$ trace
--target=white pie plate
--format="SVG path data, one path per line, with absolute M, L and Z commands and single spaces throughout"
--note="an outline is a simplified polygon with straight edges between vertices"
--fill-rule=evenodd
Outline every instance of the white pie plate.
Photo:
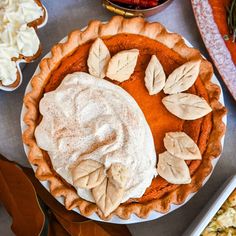
M 107 222 L 107 223 L 122 224 L 126 224 L 139 223 L 147 221 L 150 221 L 161 217 L 179 208 L 189 201 L 196 193 L 191 193 L 186 199 L 184 203 L 179 205 L 177 205 L 171 204 L 170 210 L 166 213 L 161 213 L 154 211 L 153 210 L 147 218 L 141 218 L 132 213 L 131 217 L 127 220 L 124 220 L 116 216 L 114 216 L 108 221 L 104 221 L 95 213 L 94 213 L 86 218 L 88 218 L 93 220 Z M 23 116 L 24 117 L 26 112 L 26 108 L 23 103 L 20 120 L 21 124 L 21 128 L 22 134 L 27 127 L 23 120 Z M 221 88 L 220 102 L 224 105 L 224 101 L 222 89 L 219 82 L 216 77 L 214 74 L 211 81 L 216 84 Z M 26 87 L 25 94 L 31 91 L 32 90 L 31 83 L 31 79 Z M 43 186 L 50 192 L 49 188 L 49 184 L 48 181 L 40 181 Z M 212 171 L 218 161 L 220 156 L 219 156 L 213 160 L 212 161 L 212 167 L 213 165 Z M 23 144 L 26 155 L 28 156 L 29 150 L 28 146 L 24 144 Z M 63 197 L 56 197 L 57 200 L 63 205 L 64 205 L 64 201 Z M 185 42 L 189 47 L 193 47 L 191 43 L 184 38 L 183 38 Z M 207 178 L 203 181 L 203 185 L 206 183 L 212 173 L 212 172 L 206 177 Z M 39 73 L 39 67 L 37 67 L 35 72 L 33 76 Z M 224 115 L 223 121 L 226 126 L 227 120 L 226 115 L 225 117 Z M 77 207 L 72 210 L 80 214 L 80 212 Z M 60 42 L 61 43 L 66 41 L 68 37 L 64 37 Z M 47 58 L 51 56 L 50 52 L 46 54 L 44 58 Z M 223 148 L 224 142 L 224 136 L 223 136 L 221 142 Z M 33 165 L 31 165 L 34 171 L 36 171 L 37 167 Z M 82 29 L 83 31 L 86 27 Z
M 22 73 L 21 69 L 22 70 L 27 62 L 23 59 L 21 59 L 16 61 L 16 66 L 19 73 L 20 79 L 19 84 L 15 87 L 8 87 L 0 85 L 0 90 L 1 90 L 9 92 L 16 90 L 21 84 L 23 79 Z M 42 7 L 44 8 L 45 12 L 45 18 L 43 22 L 39 25 L 38 24 L 37 29 L 44 27 L 47 23 L 48 19 L 48 13 L 46 8 L 43 4 Z M 32 60 L 31 62 L 33 62 Z

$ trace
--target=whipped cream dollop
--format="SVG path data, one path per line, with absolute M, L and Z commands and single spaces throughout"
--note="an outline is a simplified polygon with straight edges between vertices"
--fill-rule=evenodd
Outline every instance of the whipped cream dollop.
M 17 77 L 17 72 L 16 63 L 13 61 L 7 59 L 1 58 L 0 59 L 0 80 L 4 86 L 7 86 L 13 83 L 14 83 L 15 79 L 16 75 Z
M 7 62 L 8 64 L 7 68 L 10 68 L 12 65 L 12 58 L 18 58 L 20 54 L 26 57 L 30 57 L 36 54 L 39 48 L 40 42 L 34 28 L 27 25 L 29 23 L 35 20 L 40 18 L 44 13 L 43 8 L 38 5 L 34 0 L 2 0 L 0 3 L 0 58 L 5 60 L 5 66 Z M 2 74 L 13 74 L 9 70 L 7 73 L 1 73 L 1 77 L 0 80 L 5 82 L 10 85 L 10 82 L 14 82 L 17 78 L 17 73 L 14 74 L 14 77 L 9 80 L 8 76 L 4 77 Z
M 22 54 L 25 56 L 31 56 L 37 53 L 39 46 L 40 42 L 34 28 L 30 27 L 29 27 L 26 25 L 22 25 L 19 30 L 17 34 L 16 40 L 17 44 L 20 54 Z
M 4 22 L 12 22 L 16 23 L 17 22 L 21 24 L 28 23 L 32 22 L 32 21 L 36 20 L 42 16 L 43 16 L 43 9 L 33 0 L 1 0 L 0 5 L 1 14 L 3 23 Z
M 4 59 L 8 59 L 10 60 L 15 57 L 18 57 L 18 52 L 16 48 L 6 45 L 8 44 L 3 43 L 1 44 L 0 45 L 0 58 Z
M 125 192 L 122 203 L 130 198 L 137 198 L 142 196 L 156 174 L 156 154 L 152 134 L 143 113 L 134 99 L 124 89 L 105 80 L 96 78 L 86 73 L 78 72 L 66 76 L 57 89 L 51 92 L 45 93 L 40 102 L 39 109 L 42 116 L 42 120 L 35 130 L 35 135 L 38 146 L 48 152 L 54 169 L 60 175 L 69 183 L 73 185 L 71 170 L 82 160 L 89 159 L 95 160 L 103 164 L 106 170 L 114 163 L 120 163 L 129 169 L 129 176 L 128 181 L 125 187 Z M 78 195 L 86 200 L 94 202 L 90 190 L 77 188 Z

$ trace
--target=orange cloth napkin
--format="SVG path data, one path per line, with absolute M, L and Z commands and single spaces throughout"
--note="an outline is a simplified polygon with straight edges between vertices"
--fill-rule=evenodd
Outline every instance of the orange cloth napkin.
M 114 236 L 118 235 L 127 236 L 131 235 L 128 229 L 125 225 L 119 225 L 97 222 L 90 220 L 72 211 L 69 211 L 54 198 L 41 184 L 35 176 L 33 170 L 29 168 L 21 167 L 13 162 L 9 161 L 0 154 L 0 200 L 12 218 L 12 224 L 11 228 L 14 233 L 19 236 L 34 235 L 39 235 L 41 234 L 51 236 L 64 236 L 68 235 L 77 236 L 96 236 Z

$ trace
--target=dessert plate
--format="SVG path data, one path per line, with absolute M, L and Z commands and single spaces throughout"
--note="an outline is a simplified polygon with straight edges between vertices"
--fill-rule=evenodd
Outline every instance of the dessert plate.
M 232 59 L 229 51 L 225 44 L 224 40 L 221 35 L 218 28 L 217 24 L 215 23 L 211 5 L 210 5 L 208 0 L 191 0 L 194 14 L 201 36 L 208 51 L 216 67 L 222 78 L 235 100 L 236 100 L 236 67 Z
M 190 200 L 196 193 L 191 193 L 186 199 L 186 200 L 183 204 L 177 205 L 172 204 L 170 210 L 166 213 L 161 213 L 154 211 L 152 211 L 150 215 L 146 218 L 140 218 L 133 214 L 131 216 L 128 220 L 124 220 L 116 216 L 114 216 L 109 220 L 103 222 L 118 224 L 126 224 L 139 223 L 147 221 L 150 221 L 161 217 L 179 208 Z M 27 110 L 23 103 L 20 120 L 21 124 L 21 129 L 22 133 L 24 132 L 27 127 L 23 120 L 24 117 Z M 219 101 L 224 105 L 224 101 L 223 96 L 222 89 L 215 75 L 213 75 L 212 82 L 218 85 L 221 89 L 221 93 Z M 98 221 L 102 221 L 98 215 L 94 213 L 93 214 L 87 217 L 87 218 Z M 48 181 L 40 181 L 43 186 L 50 192 L 49 187 L 49 185 Z M 31 91 L 32 90 L 30 80 L 25 90 L 25 94 Z M 218 157 L 213 160 L 212 161 L 212 172 L 216 164 L 219 159 L 219 157 Z M 28 156 L 29 149 L 27 145 L 23 144 L 26 155 Z M 61 197 L 56 197 L 57 200 L 63 205 L 64 205 L 64 199 Z M 209 178 L 211 174 L 209 174 L 206 178 L 203 183 L 203 185 L 206 183 Z M 192 47 L 192 45 L 185 39 L 184 39 L 187 46 Z M 68 37 L 64 37 L 60 42 L 61 43 L 66 41 Z M 80 212 L 76 207 L 72 210 L 80 214 Z M 222 121 L 226 124 L 227 120 L 225 115 Z M 39 68 L 38 66 L 34 74 L 35 75 L 39 72 Z M 223 148 L 224 141 L 224 137 L 223 135 L 221 142 Z M 36 171 L 37 166 L 31 165 L 34 171 Z M 45 57 L 46 58 L 51 56 L 51 55 L 50 51 Z
M 22 75 L 22 71 L 21 71 L 24 67 L 27 62 L 23 59 L 19 59 L 21 60 L 17 60 L 16 63 L 17 69 L 19 73 L 20 79 L 19 84 L 15 87 L 8 87 L 0 85 L 0 90 L 6 91 L 10 92 L 15 90 L 21 85 L 23 77 Z M 45 12 L 45 16 L 44 20 L 41 24 L 36 27 L 38 29 L 43 27 L 47 24 L 48 18 L 48 13 L 46 8 L 43 4 L 42 6 Z M 31 62 L 33 62 L 32 60 Z

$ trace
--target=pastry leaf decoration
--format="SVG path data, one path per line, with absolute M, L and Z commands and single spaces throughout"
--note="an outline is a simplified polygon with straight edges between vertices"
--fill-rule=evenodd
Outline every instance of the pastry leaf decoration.
M 99 185 L 92 189 L 92 194 L 97 205 L 104 214 L 106 216 L 107 216 L 119 206 L 123 198 L 124 193 L 126 184 L 128 179 L 128 170 L 126 167 L 119 163 L 113 163 L 107 172 L 107 176 L 100 185 Z
M 199 149 L 197 145 L 186 133 L 182 132 L 167 132 L 164 139 L 164 145 L 168 152 L 177 157 L 184 160 L 192 160 L 201 159 L 201 154 Z
M 174 156 L 167 151 L 163 153 L 159 154 L 157 169 L 158 174 L 163 178 L 170 183 L 175 184 L 187 184 L 191 182 L 191 179 L 189 169 L 187 165 L 184 160 L 180 159 L 175 156 Z
M 103 164 L 93 160 L 82 160 L 72 171 L 72 175 L 73 183 L 75 187 L 90 189 L 93 188 L 102 183 L 102 181 L 106 178 L 105 171 Z
M 129 79 L 131 75 L 134 71 L 137 61 L 139 53 L 139 50 L 135 49 L 130 49 L 132 50 L 127 50 L 121 51 L 114 55 L 109 62 L 106 75 L 108 77 L 112 80 L 115 80 L 119 82 L 122 82 Z
M 188 89 L 193 85 L 196 80 L 199 73 L 201 60 L 197 61 L 191 61 L 184 64 L 176 69 L 171 73 L 167 79 L 164 89 L 164 93 L 169 94 L 175 94 L 184 91 Z
M 96 204 L 99 208 L 104 214 L 106 216 L 107 216 L 119 206 L 122 200 L 124 192 L 124 189 L 122 188 L 118 188 L 108 179 L 110 178 L 105 178 L 101 184 L 92 189 L 92 194 L 96 203 Z
M 205 99 L 202 98 L 196 95 L 187 93 L 177 93 L 179 94 L 175 94 L 167 96 L 162 99 L 162 101 L 168 111 L 178 117 L 184 120 L 194 120 L 202 117 L 212 111 L 211 107 L 208 104 Z
M 166 76 L 165 75 L 163 68 L 158 59 L 155 55 L 152 55 L 151 59 L 147 67 L 145 72 L 145 76 L 144 81 L 145 79 L 145 85 L 149 92 L 149 95 L 153 95 L 158 93 L 162 90 L 165 85 Z
M 113 163 L 107 172 L 107 175 L 110 181 L 118 188 L 124 188 L 127 182 L 129 174 L 128 169 L 123 165 L 119 163 Z
M 87 62 L 89 71 L 90 74 L 98 78 L 104 78 L 105 76 L 106 71 L 108 63 L 110 59 L 110 53 L 108 49 L 104 43 L 100 38 L 97 38 L 90 48 L 89 54 Z

